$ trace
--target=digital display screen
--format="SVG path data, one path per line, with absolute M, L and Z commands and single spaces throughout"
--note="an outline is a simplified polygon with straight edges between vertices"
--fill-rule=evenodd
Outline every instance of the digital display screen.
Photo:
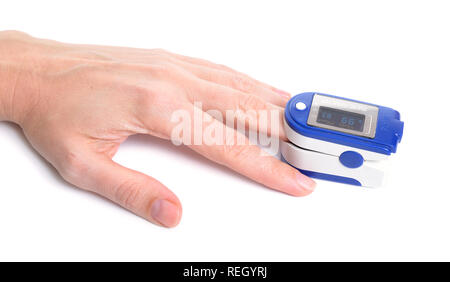
M 360 114 L 336 109 L 322 106 L 320 106 L 318 111 L 317 122 L 323 124 L 340 128 L 348 129 L 357 131 L 362 132 L 364 127 L 365 115 Z

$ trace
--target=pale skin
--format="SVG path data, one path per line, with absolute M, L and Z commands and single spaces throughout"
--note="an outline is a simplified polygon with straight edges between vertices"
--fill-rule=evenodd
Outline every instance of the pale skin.
M 35 150 L 51 163 L 66 181 L 82 189 L 99 194 L 153 223 L 167 227 L 174 227 L 181 221 L 182 209 L 179 199 L 165 185 L 148 175 L 127 168 L 111 160 L 120 146 L 129 136 L 136 134 L 147 134 L 168 140 L 175 124 L 170 121 L 171 113 L 182 108 L 192 112 L 194 100 L 202 102 L 204 111 L 212 109 L 223 111 L 236 108 L 244 110 L 279 110 L 280 131 L 267 133 L 285 140 L 282 124 L 283 108 L 291 95 L 222 65 L 203 60 L 180 55 L 159 49 L 138 49 L 132 48 L 69 44 L 35 38 L 23 33 L 14 31 L 0 32 L 0 121 L 9 121 L 18 124 Z M 312 180 L 274 157 L 262 154 L 258 146 L 246 142 L 246 145 L 188 145 L 192 150 L 269 188 L 295 196 L 309 195 L 316 185 Z M 211 117 L 211 122 L 222 128 L 226 136 L 240 134 Z

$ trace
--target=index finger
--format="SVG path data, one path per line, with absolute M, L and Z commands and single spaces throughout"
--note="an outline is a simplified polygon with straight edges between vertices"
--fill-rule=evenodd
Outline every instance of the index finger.
M 223 139 L 221 143 L 209 145 L 204 144 L 198 145 L 189 145 L 190 148 L 209 159 L 225 166 L 247 177 L 272 189 L 296 196 L 304 196 L 309 194 L 315 189 L 315 182 L 308 177 L 302 174 L 296 169 L 266 153 L 259 147 L 251 143 L 247 137 L 241 133 L 233 129 L 226 126 L 222 123 L 211 117 L 211 122 L 207 125 L 223 132 Z M 232 144 L 229 140 L 233 140 Z

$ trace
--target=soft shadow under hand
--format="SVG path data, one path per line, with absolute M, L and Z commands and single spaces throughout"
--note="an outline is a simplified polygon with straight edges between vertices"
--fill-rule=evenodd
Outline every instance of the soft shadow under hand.
M 139 134 L 137 135 L 131 136 L 126 140 L 122 146 L 137 146 L 145 148 L 150 146 L 159 150 L 170 151 L 176 151 L 178 157 L 183 159 L 197 166 L 210 167 L 217 171 L 218 173 L 222 173 L 226 175 L 239 178 L 242 181 L 246 183 L 257 183 L 222 165 L 216 163 L 208 159 L 197 153 L 188 147 L 183 145 L 179 146 L 175 146 L 170 140 L 167 140 L 148 135 Z

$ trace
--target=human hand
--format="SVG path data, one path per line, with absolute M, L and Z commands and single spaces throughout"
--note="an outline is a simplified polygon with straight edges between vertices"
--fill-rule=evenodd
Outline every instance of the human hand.
M 121 144 L 132 134 L 148 134 L 170 140 L 172 131 L 176 125 L 171 119 L 172 113 L 181 109 L 194 116 L 194 102 L 201 102 L 204 110 L 217 110 L 222 113 L 229 109 L 278 111 L 276 130 L 270 127 L 266 130 L 258 126 L 254 129 L 285 139 L 281 124 L 284 105 L 289 98 L 288 94 L 221 65 L 156 49 L 151 50 L 101 46 L 67 44 L 34 38 L 18 32 L 2 32 L 0 38 L 0 119 L 9 120 L 20 125 L 32 146 L 53 165 L 65 180 L 80 188 L 97 193 L 117 203 L 151 222 L 168 227 L 176 226 L 180 220 L 182 211 L 180 201 L 172 192 L 156 179 L 113 162 L 112 158 Z M 273 157 L 263 154 L 258 146 L 252 144 L 240 133 L 203 112 L 205 125 L 213 125 L 223 131 L 223 138 L 245 138 L 245 144 L 188 144 L 184 137 L 182 141 L 198 153 L 270 188 L 297 196 L 307 195 L 313 191 L 315 183 L 295 169 Z M 245 114 L 237 118 L 237 123 L 243 123 L 252 128 Z

